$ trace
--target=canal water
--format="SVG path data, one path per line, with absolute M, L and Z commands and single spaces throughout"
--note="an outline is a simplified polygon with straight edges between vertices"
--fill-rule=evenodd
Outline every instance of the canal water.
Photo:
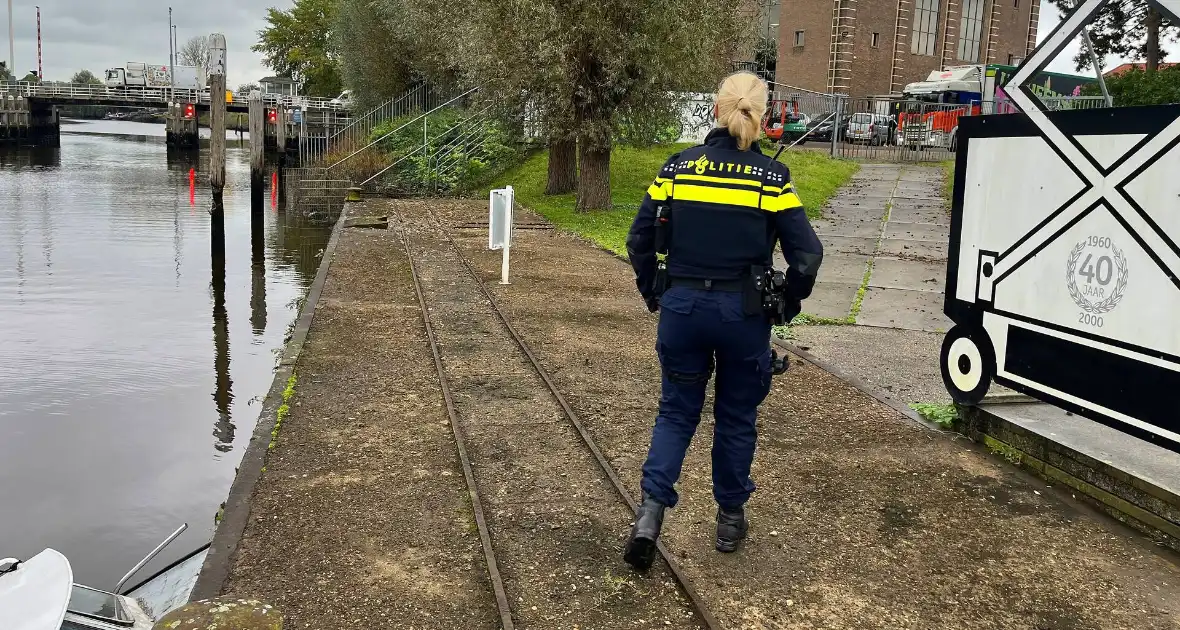
M 63 123 L 60 149 L 0 149 L 0 557 L 28 558 L 48 546 L 65 553 L 73 564 L 75 581 L 106 589 L 184 521 L 190 528 L 132 580 L 132 584 L 208 542 L 271 381 L 277 357 L 328 240 L 329 226 L 286 213 L 267 190 L 261 258 L 252 252 L 248 151 L 235 132 L 228 133 L 224 244 L 212 242 L 206 146 L 200 157 L 168 150 L 162 125 L 114 121 Z M 195 189 L 190 191 L 190 169 L 195 169 Z

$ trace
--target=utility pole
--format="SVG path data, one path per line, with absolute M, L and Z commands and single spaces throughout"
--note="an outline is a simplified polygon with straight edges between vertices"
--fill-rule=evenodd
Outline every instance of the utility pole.
M 9 63 L 8 67 L 14 82 L 17 80 L 16 75 L 16 70 L 14 58 L 14 35 L 13 12 L 13 7 L 12 0 L 8 0 L 8 14 L 9 36 L 10 50 Z
M 37 44 L 38 66 L 38 77 L 44 82 L 42 63 L 42 47 L 41 28 L 40 9 L 38 5 L 36 8 L 37 12 Z
M 170 48 L 169 63 L 170 87 L 174 87 L 174 77 L 175 51 L 173 41 L 172 8 L 169 6 L 169 46 Z

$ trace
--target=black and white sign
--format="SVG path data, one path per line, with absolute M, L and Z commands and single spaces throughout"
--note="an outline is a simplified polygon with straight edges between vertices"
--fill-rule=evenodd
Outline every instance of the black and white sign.
M 1017 88 L 1048 64 L 1106 2 L 1089 0 L 1072 12 L 1018 70 L 1006 90 L 1023 113 L 962 118 L 956 168 L 945 312 L 956 323 L 944 341 L 941 366 L 947 388 L 959 403 L 978 403 L 994 381 L 1168 448 L 1180 451 L 1180 411 L 1169 394 L 1180 390 L 1180 197 L 1180 105 L 1043 112 L 1031 90 Z M 1156 5 L 1171 16 L 1180 13 L 1180 0 L 1159 0 Z

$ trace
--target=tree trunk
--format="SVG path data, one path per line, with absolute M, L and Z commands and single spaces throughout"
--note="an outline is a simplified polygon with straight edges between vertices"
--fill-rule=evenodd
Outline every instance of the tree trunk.
M 1157 10 L 1153 7 L 1149 5 L 1145 19 L 1146 35 L 1146 71 L 1151 72 L 1158 70 L 1159 60 L 1159 34 L 1161 26 L 1161 16 Z
M 602 147 L 596 147 L 591 141 L 578 142 L 579 164 L 577 202 L 576 211 L 607 210 L 611 208 L 610 165 L 611 149 L 609 143 Z
M 572 139 L 550 139 L 549 144 L 548 179 L 545 194 L 552 195 L 574 192 L 577 185 L 577 142 Z

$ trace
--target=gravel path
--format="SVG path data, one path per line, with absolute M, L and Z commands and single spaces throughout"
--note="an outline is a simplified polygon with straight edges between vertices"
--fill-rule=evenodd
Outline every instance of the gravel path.
M 296 393 L 252 498 L 251 520 L 236 556 L 226 593 L 234 597 L 258 598 L 279 608 L 286 617 L 286 628 L 344 629 L 373 628 L 497 629 L 493 596 L 420 314 L 407 261 L 395 231 L 347 228 L 342 234 L 306 345 L 298 359 Z
M 778 379 L 760 417 L 760 446 L 753 475 L 760 488 L 749 506 L 754 527 L 747 548 L 728 556 L 712 550 L 713 511 L 709 478 L 710 417 L 706 414 L 690 452 L 681 483 L 683 504 L 669 515 L 665 539 L 718 617 L 730 628 L 1000 628 L 1007 629 L 1128 628 L 1176 628 L 1180 621 L 1180 568 L 1137 536 L 982 453 L 916 425 L 824 371 L 797 360 L 788 374 Z M 635 292 L 629 266 L 569 235 L 531 230 L 518 232 L 513 249 L 513 285 L 498 286 L 499 253 L 486 251 L 486 233 L 477 230 L 461 239 L 466 252 L 570 401 L 632 492 L 638 493 L 639 475 L 659 397 L 659 369 L 654 350 L 656 316 L 647 314 Z M 467 221 L 487 211 L 484 203 L 441 203 L 451 221 Z

